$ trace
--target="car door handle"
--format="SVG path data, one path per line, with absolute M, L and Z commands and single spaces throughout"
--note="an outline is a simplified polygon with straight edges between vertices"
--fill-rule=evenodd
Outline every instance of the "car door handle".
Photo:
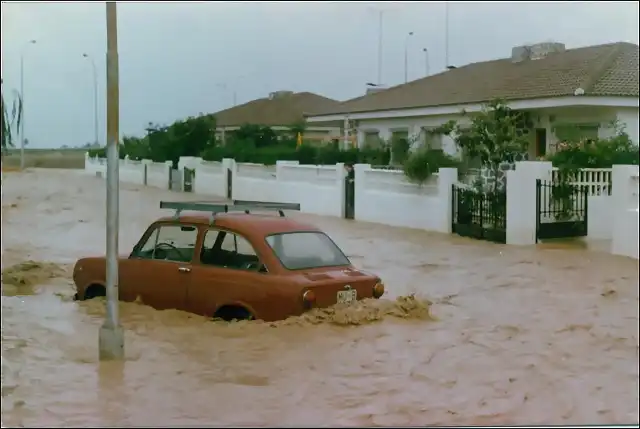
M 191 268 L 185 267 L 180 267 L 179 266 L 178 271 L 182 273 L 187 273 L 191 272 Z

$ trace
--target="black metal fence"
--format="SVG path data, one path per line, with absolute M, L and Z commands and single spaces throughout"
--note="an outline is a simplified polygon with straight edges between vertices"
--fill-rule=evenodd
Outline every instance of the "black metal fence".
M 536 233 L 537 239 L 565 238 L 586 236 L 588 221 L 588 190 L 586 186 L 574 185 L 563 182 L 550 182 L 537 180 L 536 187 L 537 200 L 536 221 Z
M 471 189 L 465 189 L 453 184 L 452 207 L 453 218 L 452 225 L 452 231 L 458 235 L 468 237 L 501 243 L 506 243 L 506 228 L 507 224 L 506 201 L 506 192 L 484 193 Z

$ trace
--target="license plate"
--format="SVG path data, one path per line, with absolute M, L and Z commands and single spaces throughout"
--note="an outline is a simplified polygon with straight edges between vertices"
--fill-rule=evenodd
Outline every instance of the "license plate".
M 357 292 L 355 289 L 351 289 L 353 290 L 339 291 L 337 294 L 337 303 L 349 303 L 353 302 L 357 300 Z

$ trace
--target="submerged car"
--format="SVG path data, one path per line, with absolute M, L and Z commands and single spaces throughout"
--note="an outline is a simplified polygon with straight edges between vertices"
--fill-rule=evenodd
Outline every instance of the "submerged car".
M 328 235 L 315 227 L 285 216 L 284 210 L 299 210 L 299 204 L 272 203 L 235 200 L 232 205 L 201 202 L 160 202 L 160 208 L 176 210 L 173 216 L 161 218 L 150 225 L 129 256 L 119 258 L 119 299 L 126 302 L 141 299 L 143 303 L 158 309 L 177 309 L 224 320 L 260 319 L 266 321 L 274 321 L 301 314 L 315 307 L 326 307 L 339 303 L 348 303 L 366 298 L 380 298 L 384 293 L 384 286 L 379 277 L 357 269 Z M 106 295 L 106 260 L 103 256 L 78 259 L 72 275 L 77 289 L 76 299 L 83 300 Z

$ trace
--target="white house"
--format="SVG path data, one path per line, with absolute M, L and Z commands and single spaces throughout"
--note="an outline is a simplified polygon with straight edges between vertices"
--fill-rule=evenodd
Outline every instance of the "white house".
M 639 58 L 637 45 L 622 42 L 566 50 L 562 43 L 544 43 L 513 48 L 511 57 L 497 60 L 469 64 L 461 67 L 450 67 L 447 71 L 344 102 L 334 108 L 306 118 L 310 124 L 317 122 L 343 122 L 346 117 L 357 131 L 358 144 L 394 137 L 412 137 L 452 154 L 457 150 L 451 137 L 425 132 L 452 119 L 464 124 L 470 117 L 460 115 L 463 110 L 469 113 L 478 112 L 486 102 L 496 98 L 506 100 L 512 108 L 531 112 L 533 127 L 528 157 L 542 156 L 553 149 L 565 130 L 579 128 L 585 137 L 604 137 L 613 131 L 611 124 L 618 121 L 635 142 L 639 142 Z

